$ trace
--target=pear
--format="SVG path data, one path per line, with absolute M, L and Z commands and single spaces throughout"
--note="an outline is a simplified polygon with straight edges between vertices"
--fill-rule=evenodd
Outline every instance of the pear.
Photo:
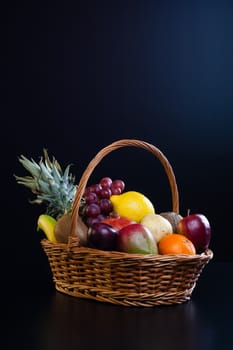
M 165 218 L 158 214 L 155 214 L 151 213 L 153 214 L 148 214 L 143 217 L 140 223 L 149 229 L 153 235 L 153 236 L 155 240 L 157 244 L 164 235 L 174 232 L 173 231 L 172 226 L 170 222 Z

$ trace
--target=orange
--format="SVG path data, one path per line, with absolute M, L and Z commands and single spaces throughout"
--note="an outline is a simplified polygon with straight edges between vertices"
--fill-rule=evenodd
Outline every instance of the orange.
M 183 254 L 194 255 L 197 253 L 193 244 L 188 238 L 183 235 L 179 234 L 172 233 L 166 235 L 162 237 L 158 244 L 159 253 L 162 254 Z

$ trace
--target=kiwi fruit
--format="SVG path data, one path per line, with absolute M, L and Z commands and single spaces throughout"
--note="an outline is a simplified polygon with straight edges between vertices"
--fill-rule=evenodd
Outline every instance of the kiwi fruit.
M 58 242 L 63 243 L 68 243 L 68 240 L 71 228 L 71 214 L 66 214 L 64 215 L 58 219 L 54 229 L 55 236 Z M 81 247 L 87 245 L 87 233 L 88 229 L 86 225 L 85 225 L 80 217 L 78 217 L 78 222 L 77 231 L 76 233 L 80 240 Z
M 183 218 L 180 214 L 170 211 L 168 212 L 164 212 L 160 213 L 160 215 L 167 219 L 170 223 L 172 226 L 173 232 L 176 233 L 177 231 L 177 226 L 181 219 L 183 219 Z

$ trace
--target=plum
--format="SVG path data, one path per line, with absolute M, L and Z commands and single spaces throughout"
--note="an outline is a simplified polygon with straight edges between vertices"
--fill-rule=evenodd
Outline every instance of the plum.
M 116 243 L 118 232 L 118 231 L 113 228 L 113 227 L 109 225 L 104 223 L 98 222 L 99 223 L 94 223 L 88 230 L 88 242 L 89 246 L 98 249 L 111 251 L 109 250 L 115 250 L 116 248 Z

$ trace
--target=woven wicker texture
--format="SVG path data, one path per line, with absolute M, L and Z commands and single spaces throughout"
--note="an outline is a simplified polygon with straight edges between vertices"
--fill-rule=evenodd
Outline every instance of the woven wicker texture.
M 173 211 L 179 213 L 179 196 L 174 172 L 168 160 L 158 148 L 144 141 L 129 139 L 124 139 L 112 143 L 98 152 L 88 165 L 83 174 L 78 185 L 73 205 L 71 230 L 68 244 L 51 242 L 45 239 L 41 243 L 49 261 L 56 289 L 61 292 L 72 296 L 91 299 L 126 306 L 148 306 L 178 304 L 189 300 L 199 277 L 203 269 L 213 256 L 213 252 L 209 249 L 203 253 L 192 256 L 184 255 L 158 255 L 154 254 L 146 255 L 104 251 L 80 246 L 79 238 L 74 234 L 78 228 L 78 215 L 81 199 L 90 176 L 101 160 L 109 153 L 122 147 L 138 147 L 150 152 L 162 163 L 170 185 Z

